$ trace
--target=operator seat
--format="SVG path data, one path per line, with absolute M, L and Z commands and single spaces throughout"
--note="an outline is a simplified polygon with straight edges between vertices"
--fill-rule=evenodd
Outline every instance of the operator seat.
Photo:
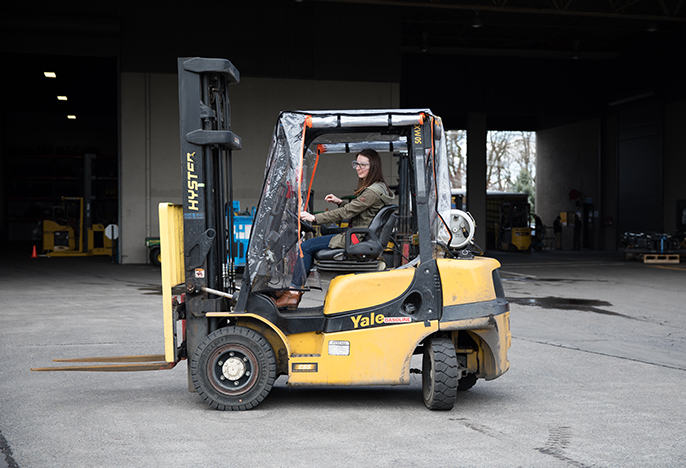
M 389 241 L 397 219 L 397 205 L 385 205 L 374 217 L 368 228 L 349 228 L 345 234 L 345 248 L 337 249 L 325 249 L 317 251 L 314 256 L 316 267 L 321 271 L 377 271 L 379 267 L 379 259 Z M 364 240 L 353 244 L 352 237 L 354 235 L 364 234 Z

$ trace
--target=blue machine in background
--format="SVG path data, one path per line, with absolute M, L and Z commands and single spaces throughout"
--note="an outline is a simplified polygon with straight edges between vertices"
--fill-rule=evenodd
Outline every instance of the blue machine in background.
M 250 211 L 240 211 L 240 202 L 233 200 L 233 231 L 234 253 L 233 251 L 234 265 L 237 268 L 246 266 L 246 257 L 249 240 L 255 212 L 255 207 Z

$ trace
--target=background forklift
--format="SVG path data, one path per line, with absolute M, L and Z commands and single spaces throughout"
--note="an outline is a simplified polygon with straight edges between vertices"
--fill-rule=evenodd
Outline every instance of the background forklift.
M 520 251 L 531 251 L 532 240 L 530 222 L 530 206 L 527 200 L 522 201 L 510 201 L 502 203 L 500 207 L 500 222 L 495 232 L 499 232 L 496 243 L 500 250 L 505 250 L 513 252 Z
M 114 237 L 103 224 L 92 224 L 89 207 L 84 208 L 84 197 L 62 197 L 62 204 L 54 207 L 52 211 L 52 220 L 43 220 L 42 225 L 43 249 L 49 257 L 90 256 L 112 256 L 113 250 L 113 241 Z
M 509 306 L 504 297 L 496 260 L 472 255 L 468 243 L 452 243 L 449 181 L 441 120 L 427 109 L 396 110 L 283 112 L 278 119 L 266 165 L 265 176 L 250 238 L 245 269 L 239 289 L 234 272 L 232 248 L 224 233 L 233 232 L 232 217 L 223 216 L 226 206 L 232 206 L 232 151 L 241 148 L 240 138 L 232 133 L 227 85 L 239 82 L 238 71 L 226 59 L 178 59 L 184 205 L 160 204 L 160 224 L 165 355 L 80 359 L 71 362 L 111 361 L 117 364 L 52 368 L 67 370 L 147 370 L 171 368 L 182 359 L 187 359 L 190 391 L 196 391 L 211 407 L 222 410 L 245 410 L 255 407 L 268 395 L 278 375 L 288 376 L 288 386 L 409 385 L 412 355 L 422 355 L 422 383 L 424 404 L 431 409 L 451 409 L 458 390 L 472 387 L 478 378 L 492 380 L 508 370 L 507 350 L 510 345 Z M 306 226 L 297 215 L 306 205 L 321 154 L 350 153 L 348 159 L 365 147 L 402 154 L 399 166 L 400 199 L 397 207 L 386 206 L 393 216 L 378 224 L 381 231 L 393 229 L 398 250 L 395 262 L 384 270 L 333 277 L 321 305 L 289 311 L 277 309 L 273 294 L 289 288 L 297 263 L 302 261 L 300 246 Z M 341 258 L 362 263 L 376 261 L 383 250 L 377 230 L 349 229 Z M 351 234 L 365 234 L 363 241 L 351 246 Z

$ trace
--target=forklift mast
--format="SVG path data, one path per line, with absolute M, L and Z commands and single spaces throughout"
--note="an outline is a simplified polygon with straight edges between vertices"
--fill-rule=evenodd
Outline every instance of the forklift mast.
M 229 309 L 227 301 L 235 290 L 235 279 L 233 275 L 233 243 L 226 241 L 228 232 L 233 232 L 233 217 L 226 214 L 231 213 L 233 204 L 232 181 L 232 151 L 241 149 L 241 139 L 231 131 L 231 110 L 227 86 L 240 82 L 239 71 L 226 59 L 178 58 L 181 163 L 183 168 L 183 217 L 186 302 L 185 306 L 189 329 L 193 331 L 187 334 L 187 350 L 191 356 L 199 341 L 211 331 L 204 313 L 208 311 L 225 311 Z

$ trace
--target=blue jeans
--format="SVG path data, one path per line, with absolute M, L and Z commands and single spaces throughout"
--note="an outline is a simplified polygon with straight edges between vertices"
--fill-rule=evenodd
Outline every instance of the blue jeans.
M 306 281 L 312 267 L 313 262 L 313 258 L 316 252 L 327 248 L 330 241 L 334 236 L 335 234 L 317 237 L 314 237 L 306 241 L 301 244 L 303 255 L 302 259 L 298 258 L 296 262 L 291 283 L 292 287 L 301 288 Z

